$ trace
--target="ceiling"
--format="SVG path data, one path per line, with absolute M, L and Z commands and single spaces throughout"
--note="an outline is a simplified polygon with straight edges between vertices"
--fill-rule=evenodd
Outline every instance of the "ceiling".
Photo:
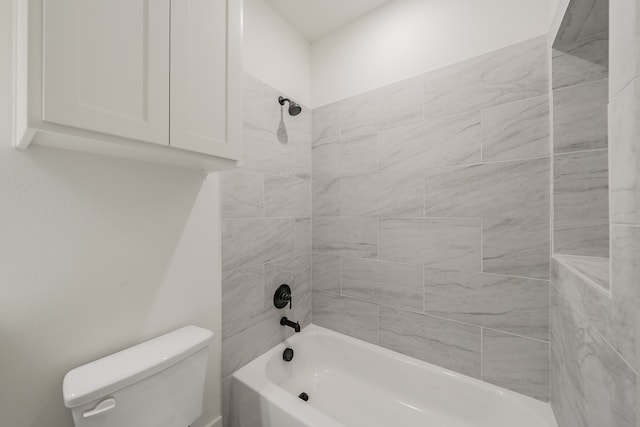
M 304 37 L 310 42 L 313 42 L 376 9 L 393 0 L 264 0 L 270 5 Z

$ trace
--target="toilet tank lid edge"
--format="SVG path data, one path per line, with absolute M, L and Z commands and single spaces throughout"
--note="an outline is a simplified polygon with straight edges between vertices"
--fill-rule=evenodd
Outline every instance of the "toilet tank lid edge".
M 69 408 L 80 406 L 107 395 L 164 370 L 195 353 L 207 347 L 213 336 L 213 332 L 196 326 L 187 326 L 73 369 L 65 375 L 63 383 L 63 394 L 65 406 Z

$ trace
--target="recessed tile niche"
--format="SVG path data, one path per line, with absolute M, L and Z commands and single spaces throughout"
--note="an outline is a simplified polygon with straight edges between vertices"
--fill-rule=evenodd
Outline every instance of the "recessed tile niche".
M 585 1 L 571 1 L 553 44 L 552 60 L 553 116 L 553 205 L 554 256 L 558 261 L 566 264 L 579 274 L 586 275 L 592 282 L 605 289 L 609 288 L 608 272 L 609 260 L 609 214 L 608 119 L 609 7 L 608 0 Z

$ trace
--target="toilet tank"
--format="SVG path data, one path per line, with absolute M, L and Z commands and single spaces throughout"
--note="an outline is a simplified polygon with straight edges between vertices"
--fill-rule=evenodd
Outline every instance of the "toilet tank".
M 211 331 L 194 326 L 188 326 L 71 370 L 64 378 L 63 391 L 65 405 L 72 410 L 75 427 L 187 427 L 202 414 L 204 384 L 207 362 L 208 345 L 214 335 Z

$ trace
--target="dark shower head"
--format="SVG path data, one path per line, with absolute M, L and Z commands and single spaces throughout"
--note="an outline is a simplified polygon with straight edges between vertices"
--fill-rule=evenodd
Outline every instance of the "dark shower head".
M 280 105 L 284 105 L 286 103 L 284 102 L 289 102 L 289 106 L 288 111 L 291 116 L 296 116 L 301 113 L 302 109 L 300 105 L 289 99 L 281 96 L 277 99 Z

